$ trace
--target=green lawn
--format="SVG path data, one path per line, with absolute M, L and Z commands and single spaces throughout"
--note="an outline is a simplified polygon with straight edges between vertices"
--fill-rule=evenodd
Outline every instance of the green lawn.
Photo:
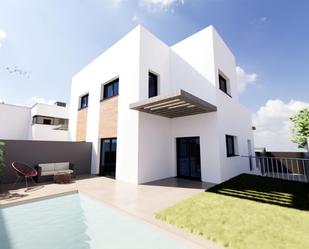
M 304 249 L 309 248 L 309 184 L 281 180 L 251 175 L 243 174 L 195 196 L 179 203 L 156 214 L 156 218 L 165 221 L 178 227 L 182 228 L 233 249 L 250 249 L 254 248 L 265 249 L 287 248 L 288 249 Z

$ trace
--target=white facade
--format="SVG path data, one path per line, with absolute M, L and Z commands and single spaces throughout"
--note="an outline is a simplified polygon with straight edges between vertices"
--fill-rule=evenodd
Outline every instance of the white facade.
M 40 140 L 44 141 L 48 140 L 55 141 L 69 141 L 69 133 L 67 127 L 57 124 L 53 124 L 54 119 L 61 120 L 67 120 L 68 123 L 69 113 L 69 109 L 61 106 L 38 103 L 31 107 L 12 105 L 2 103 L 4 104 L 0 104 L 0 139 L 25 140 Z M 35 117 L 40 117 L 40 121 L 43 123 L 35 122 Z M 48 120 L 49 124 L 43 124 L 44 120 Z
M 27 140 L 29 135 L 29 129 L 31 125 L 31 109 L 27 107 L 23 106 L 18 106 L 6 104 L 0 104 L 0 139 L 10 139 Z
M 102 94 L 102 85 L 119 76 L 118 116 L 117 125 L 117 144 L 116 179 L 140 184 L 146 182 L 164 178 L 177 176 L 177 157 L 176 138 L 187 137 L 199 137 L 200 153 L 201 181 L 219 183 L 236 175 L 249 171 L 249 160 L 239 156 L 227 157 L 226 135 L 231 135 L 235 137 L 235 149 L 238 155 L 249 155 L 248 140 L 251 140 L 251 148 L 253 152 L 253 137 L 250 112 L 239 104 L 236 81 L 236 66 L 234 56 L 214 28 L 210 26 L 171 47 L 165 44 L 143 27 L 138 26 L 127 35 L 74 76 L 72 80 L 70 123 L 69 128 L 72 140 L 76 139 L 78 113 L 81 95 L 89 93 L 86 140 L 93 143 L 92 174 L 100 173 L 100 139 L 99 135 L 100 101 Z M 148 72 L 153 72 L 158 75 L 158 93 L 160 97 L 181 89 L 216 107 L 217 111 L 175 118 L 169 118 L 146 113 L 130 109 L 130 104 L 148 99 Z M 227 78 L 228 95 L 219 89 L 218 74 Z

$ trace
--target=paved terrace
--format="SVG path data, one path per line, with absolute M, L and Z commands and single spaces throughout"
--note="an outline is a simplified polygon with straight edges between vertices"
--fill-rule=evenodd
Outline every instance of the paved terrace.
M 214 185 L 200 182 L 174 178 L 170 178 L 141 185 L 137 185 L 123 182 L 103 177 L 89 177 L 91 178 L 76 179 L 72 184 L 56 184 L 52 183 L 35 187 L 26 192 L 25 189 L 10 190 L 8 193 L 0 195 L 0 207 L 6 207 L 17 204 L 50 197 L 54 195 L 61 195 L 76 191 L 87 195 L 133 217 L 138 220 L 156 228 L 193 248 L 204 248 L 215 249 L 224 248 L 211 242 L 174 227 L 155 219 L 154 214 L 159 211 L 205 190 Z

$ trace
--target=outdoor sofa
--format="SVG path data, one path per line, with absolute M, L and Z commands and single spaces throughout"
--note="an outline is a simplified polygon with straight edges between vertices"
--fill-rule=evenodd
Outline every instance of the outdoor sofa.
M 41 163 L 34 167 L 38 173 L 36 177 L 33 179 L 37 182 L 44 181 L 48 181 L 53 180 L 54 175 L 59 172 L 66 172 L 71 174 L 73 178 L 75 176 L 74 171 L 74 166 L 72 163 L 68 162 L 59 162 L 57 163 Z

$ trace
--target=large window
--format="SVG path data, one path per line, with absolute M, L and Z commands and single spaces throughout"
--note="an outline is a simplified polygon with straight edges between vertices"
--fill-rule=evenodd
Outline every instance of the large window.
M 119 79 L 116 79 L 112 81 L 113 82 L 108 83 L 103 86 L 103 99 L 106 99 L 111 97 L 116 96 L 119 94 Z
M 83 109 L 88 107 L 88 104 L 89 94 L 85 94 L 87 95 L 82 96 L 80 102 L 80 109 Z
M 238 149 L 237 146 L 237 138 L 236 136 L 226 135 L 226 143 L 227 157 L 237 156 Z
M 158 95 L 158 76 L 153 73 L 149 72 L 149 83 L 148 81 L 149 85 L 148 96 L 150 98 Z
M 221 90 L 228 95 L 231 96 L 229 82 L 226 77 L 225 77 L 220 74 L 219 75 L 219 89 Z

